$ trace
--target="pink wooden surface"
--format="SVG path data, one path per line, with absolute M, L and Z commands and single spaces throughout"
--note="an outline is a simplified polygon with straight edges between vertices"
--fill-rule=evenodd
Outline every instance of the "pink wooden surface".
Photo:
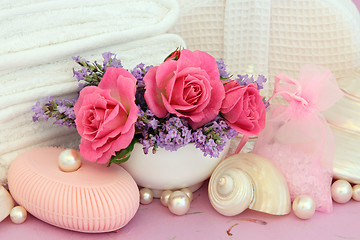
M 137 239 L 161 239 L 165 240 L 176 239 L 249 239 L 253 240 L 260 239 L 274 239 L 278 240 L 287 239 L 325 239 L 329 240 L 336 239 L 360 239 L 360 229 L 359 225 L 360 215 L 360 203 L 353 200 L 345 204 L 338 204 L 334 203 L 334 211 L 330 214 L 316 213 L 313 218 L 306 220 L 300 220 L 292 213 L 285 216 L 274 216 L 249 210 L 247 210 L 241 214 L 234 217 L 226 217 L 219 214 L 213 209 L 208 199 L 206 184 L 201 189 L 194 194 L 194 200 L 191 206 L 189 213 L 201 212 L 200 213 L 178 216 L 172 215 L 167 208 L 163 207 L 158 199 L 154 200 L 150 205 L 142 205 L 137 213 L 130 223 L 116 233 L 87 234 L 70 231 L 51 226 L 31 216 L 28 217 L 27 221 L 20 225 L 16 225 L 11 222 L 9 217 L 0 224 L 0 239 L 18 240 L 25 239 L 49 239 L 53 240 L 74 239 L 94 240 Z M 235 220 L 240 218 L 249 218 L 260 219 L 266 221 L 268 225 L 262 225 L 246 221 Z M 226 232 L 235 223 L 239 223 L 231 229 L 233 236 L 229 236 Z

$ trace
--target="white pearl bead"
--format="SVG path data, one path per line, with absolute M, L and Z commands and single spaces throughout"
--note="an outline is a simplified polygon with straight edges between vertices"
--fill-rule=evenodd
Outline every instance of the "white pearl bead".
M 140 203 L 143 204 L 150 204 L 153 200 L 153 193 L 151 189 L 147 188 L 142 188 L 140 191 Z
M 180 190 L 180 191 L 184 192 L 187 196 L 189 199 L 191 203 L 193 199 L 193 192 L 188 188 L 184 188 Z
M 168 202 L 169 198 L 172 193 L 172 191 L 168 190 L 164 190 L 166 191 L 163 191 L 160 197 L 161 204 L 166 207 L 168 206 Z
M 356 201 L 360 201 L 360 185 L 354 185 L 352 189 L 352 198 Z
M 10 217 L 12 222 L 17 224 L 21 224 L 22 223 L 26 220 L 27 216 L 27 212 L 24 207 L 20 206 L 17 206 L 13 208 L 10 213 Z
M 82 158 L 79 153 L 79 152 L 73 149 L 67 149 L 63 151 L 59 154 L 58 161 L 59 169 L 65 172 L 73 172 L 79 169 L 81 165 L 82 159 Z
M 299 218 L 302 219 L 308 219 L 312 217 L 314 215 L 316 207 L 315 204 L 314 200 L 309 196 L 305 195 L 301 195 L 297 197 L 296 197 L 294 201 L 292 206 L 294 214 Z
M 180 191 L 174 191 L 170 196 L 168 202 L 168 207 L 170 211 L 171 212 L 176 215 L 183 215 L 187 213 L 190 208 L 190 201 L 186 194 L 184 192 Z
M 345 180 L 338 180 L 334 182 L 331 187 L 331 192 L 333 200 L 338 203 L 344 203 L 348 202 L 351 199 L 352 195 L 352 188 L 350 183 Z

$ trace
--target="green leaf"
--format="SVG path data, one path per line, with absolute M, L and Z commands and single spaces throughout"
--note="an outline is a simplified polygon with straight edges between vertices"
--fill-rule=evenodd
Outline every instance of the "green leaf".
M 113 163 L 122 163 L 127 161 L 130 157 L 134 147 L 135 143 L 138 142 L 138 139 L 134 138 L 127 148 L 123 149 L 118 152 L 116 152 L 116 155 L 111 158 L 108 165 L 109 166 Z

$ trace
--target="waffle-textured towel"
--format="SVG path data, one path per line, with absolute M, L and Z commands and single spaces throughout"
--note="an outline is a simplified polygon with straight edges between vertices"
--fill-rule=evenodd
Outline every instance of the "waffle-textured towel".
M 180 17 L 176 24 L 171 31 L 182 36 L 190 50 L 198 49 L 209 52 L 217 58 L 223 58 L 229 69 L 234 74 L 243 73 L 249 64 L 254 64 L 256 73 L 262 73 L 269 77 L 270 83 L 265 85 L 265 94 L 270 96 L 274 82 L 273 77 L 280 72 L 292 77 L 296 77 L 301 65 L 310 63 L 324 66 L 330 69 L 336 77 L 342 77 L 360 63 L 360 15 L 354 4 L 349 0 L 265 0 L 179 0 L 180 6 Z
M 96 1 L 51 1 L 37 0 L 33 1 L 1 1 L 0 20 L 0 84 L 0 149 L 0 184 L 4 184 L 6 180 L 6 172 L 9 165 L 16 155 L 30 148 L 47 145 L 54 145 L 66 147 L 77 147 L 79 140 L 76 130 L 53 125 L 49 122 L 32 123 L 31 107 L 37 100 L 48 96 L 63 97 L 71 97 L 77 94 L 77 80 L 73 77 L 72 68 L 79 66 L 70 57 L 79 55 L 93 61 L 102 62 L 102 52 L 115 52 L 125 68 L 132 68 L 140 62 L 147 64 L 160 64 L 169 53 L 180 46 L 185 47 L 185 43 L 179 35 L 165 33 L 174 23 L 178 14 L 179 8 L 176 0 Z

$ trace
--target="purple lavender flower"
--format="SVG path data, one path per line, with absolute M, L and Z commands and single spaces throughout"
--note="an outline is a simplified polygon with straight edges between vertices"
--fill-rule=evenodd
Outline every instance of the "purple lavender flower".
M 220 74 L 220 78 L 223 79 L 228 79 L 230 77 L 229 73 L 226 72 L 226 66 L 222 58 L 220 58 L 220 59 L 216 61 L 218 69 Z
M 82 62 L 87 63 L 88 63 L 90 62 L 84 59 L 79 56 L 74 56 L 76 57 L 72 57 L 72 58 L 76 63 L 81 64 Z
M 77 71 L 73 68 L 73 77 L 74 75 L 78 82 L 79 81 L 84 80 L 86 75 L 87 75 L 87 71 L 86 68 L 83 67 L 82 69 Z M 85 68 L 85 72 L 84 70 Z
M 156 119 L 155 118 L 151 118 L 153 119 L 149 120 L 149 124 L 152 129 L 156 130 L 158 127 L 160 122 Z
M 257 78 L 256 82 L 258 86 L 258 89 L 263 89 L 263 84 L 266 83 L 267 80 L 264 75 L 258 75 L 258 80 Z
M 107 67 L 106 66 L 110 61 L 112 57 L 113 56 L 116 54 L 109 52 L 105 52 L 102 54 L 103 60 L 103 68 Z
M 63 125 L 70 127 L 75 127 L 75 115 L 72 107 L 76 104 L 76 99 L 68 100 L 70 99 L 54 99 L 52 96 L 47 98 L 41 99 L 31 108 L 34 113 L 33 118 L 33 122 L 38 121 L 42 119 L 46 121 L 51 118 L 55 119 L 54 124 Z
M 247 74 L 243 75 L 237 75 L 238 77 L 239 78 L 235 80 L 241 85 L 247 85 L 253 83 L 254 83 L 254 79 L 252 75 L 249 78 L 249 75 Z
M 148 154 L 148 151 L 151 146 L 150 141 L 151 140 L 148 140 L 140 139 L 140 142 L 143 146 L 143 150 L 145 154 Z
M 143 80 L 143 78 L 152 66 L 146 66 L 145 68 L 145 64 L 141 63 L 140 63 L 133 69 L 130 71 L 133 76 L 137 79 L 137 90 L 135 96 L 137 104 L 141 106 L 142 108 L 146 108 L 147 105 L 144 97 L 145 89 L 145 84 Z
M 149 109 L 148 108 L 145 112 L 146 115 L 152 117 L 154 116 L 153 112 Z
M 255 81 L 253 75 L 250 76 L 247 74 L 244 75 L 237 75 L 238 77 L 239 78 L 235 80 L 241 85 L 246 85 L 250 84 L 255 83 L 257 84 L 257 88 L 258 90 L 263 89 L 263 84 L 268 80 L 262 75 L 258 75 L 257 81 L 256 79 Z
M 143 78 L 145 74 L 144 75 L 144 70 L 145 64 L 141 63 L 136 66 L 135 67 L 131 72 L 132 75 L 139 81 L 140 79 L 140 82 Z M 143 86 L 138 86 L 140 87 L 144 87 L 145 85 Z
M 223 149 L 226 144 L 226 142 L 237 135 L 237 132 L 228 125 L 222 118 L 218 116 L 212 121 L 206 124 L 198 129 L 193 133 L 193 137 L 194 141 L 196 147 L 202 150 L 205 156 L 209 155 L 211 157 L 218 157 L 220 153 Z
M 110 52 L 106 52 L 102 54 L 103 59 L 103 63 L 102 70 L 105 72 L 108 66 L 109 67 L 113 67 L 117 68 L 121 67 L 121 68 L 123 67 L 120 60 L 116 58 L 116 54 Z

